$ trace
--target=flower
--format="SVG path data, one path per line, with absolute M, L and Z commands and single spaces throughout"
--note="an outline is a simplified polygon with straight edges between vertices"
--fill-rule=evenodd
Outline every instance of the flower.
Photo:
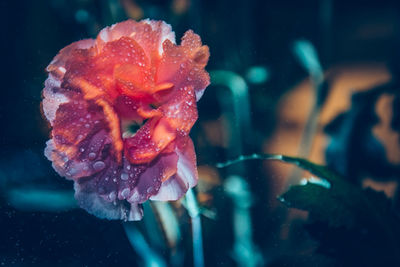
M 47 68 L 49 75 L 44 87 L 42 106 L 44 114 L 52 127 L 51 138 L 47 143 L 45 154 L 60 175 L 74 181 L 75 197 L 82 208 L 101 218 L 131 220 L 140 220 L 143 215 L 141 204 L 149 199 L 165 201 L 178 199 L 197 183 L 196 157 L 193 144 L 188 134 L 197 119 L 197 104 L 209 82 L 209 76 L 205 69 L 209 56 L 208 46 L 202 45 L 200 37 L 190 30 L 184 34 L 181 45 L 175 45 L 175 35 L 170 26 L 162 21 L 143 20 L 139 22 L 128 20 L 102 30 L 95 40 L 91 39 L 82 40 L 71 44 L 60 51 Z

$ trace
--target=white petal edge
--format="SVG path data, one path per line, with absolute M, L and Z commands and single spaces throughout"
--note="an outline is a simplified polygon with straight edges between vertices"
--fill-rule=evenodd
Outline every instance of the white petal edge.
M 91 214 L 103 219 L 115 220 L 134 221 L 140 221 L 143 217 L 143 210 L 140 204 L 134 203 L 127 205 L 126 201 L 109 202 L 102 198 L 94 189 L 89 187 L 86 191 L 85 189 L 85 185 L 80 185 L 77 181 L 74 184 L 75 193 L 75 197 L 78 203 L 78 205 L 84 209 Z
M 163 45 L 164 41 L 168 39 L 169 40 L 174 44 L 176 44 L 176 40 L 175 33 L 172 29 L 171 25 L 163 21 L 161 21 L 161 34 L 158 46 L 158 51 L 160 56 L 163 55 Z M 157 31 L 158 29 L 158 21 L 156 21 L 148 19 L 145 19 L 141 21 L 141 22 L 145 23 L 151 26 L 153 31 Z
M 186 192 L 190 188 L 194 187 L 197 184 L 196 171 L 197 173 L 196 166 L 193 166 L 193 163 L 179 151 L 176 151 L 178 155 L 177 172 L 174 176 L 170 177 L 167 181 L 163 182 L 159 190 L 156 195 L 152 196 L 148 199 L 158 201 L 174 201 L 180 199 Z
M 69 102 L 69 98 L 63 94 L 61 93 L 55 93 L 52 88 L 59 88 L 61 84 L 60 80 L 54 78 L 50 73 L 49 76 L 45 82 L 45 87 L 43 91 L 43 111 L 45 116 L 50 123 L 51 126 L 53 126 L 53 123 L 56 117 L 56 113 L 60 105 Z

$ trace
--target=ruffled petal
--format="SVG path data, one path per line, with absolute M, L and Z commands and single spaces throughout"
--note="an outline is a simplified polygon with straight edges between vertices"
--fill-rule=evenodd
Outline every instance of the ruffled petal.
M 181 46 L 178 46 L 169 41 L 165 41 L 163 46 L 164 52 L 157 71 L 157 83 L 161 83 L 170 82 L 174 84 L 176 88 L 193 87 L 196 94 L 196 101 L 198 101 L 201 97 L 205 88 L 209 85 L 210 81 L 209 74 L 204 69 L 208 61 L 209 55 L 209 50 L 207 46 L 203 46 L 201 43 L 200 37 L 189 29 L 184 35 Z
M 178 157 L 177 168 L 177 172 L 167 180 L 163 182 L 157 194 L 150 197 L 151 200 L 166 201 L 174 201 L 179 199 L 186 193 L 188 189 L 193 187 L 197 184 L 198 176 L 196 165 L 196 157 L 193 144 L 190 138 L 187 138 L 185 147 L 176 149 L 176 153 Z
M 111 27 L 107 27 L 100 32 L 97 38 L 97 44 L 100 50 L 107 42 L 109 42 L 120 39 L 121 37 L 126 36 L 132 38 L 139 43 L 139 45 L 145 49 L 146 54 L 149 58 L 158 57 L 163 53 L 163 44 L 165 40 L 168 40 L 175 44 L 175 34 L 172 30 L 171 26 L 162 21 L 156 21 L 147 19 L 139 22 L 134 21 L 130 20 L 112 25 Z
M 67 103 L 70 100 L 68 96 L 62 92 L 61 87 L 61 81 L 53 76 L 54 75 L 50 74 L 49 75 L 45 82 L 45 87 L 42 94 L 43 98 L 42 107 L 44 116 L 46 117 L 52 127 L 56 116 L 56 112 L 61 104 Z
M 176 90 L 173 97 L 164 105 L 160 108 L 163 112 L 164 117 L 168 122 L 171 128 L 176 129 L 180 135 L 187 135 L 194 124 L 198 117 L 196 100 L 194 91 L 192 87 L 184 87 Z
M 53 76 L 58 79 L 62 79 L 66 71 L 66 63 L 70 58 L 71 53 L 76 50 L 79 49 L 88 49 L 94 46 L 94 40 L 92 39 L 83 39 L 85 40 L 78 41 L 73 43 L 62 49 L 52 61 L 46 69 Z
M 147 200 L 151 196 L 157 194 L 164 180 L 168 179 L 177 172 L 177 168 L 178 156 L 176 153 L 170 153 L 166 154 L 162 154 L 153 162 L 146 169 L 140 177 L 138 183 L 135 187 L 129 199 L 130 202 L 134 202 L 141 203 Z
M 76 182 L 74 185 L 75 193 L 75 197 L 78 201 L 78 205 L 83 208 L 90 213 L 100 218 L 108 219 L 112 220 L 113 219 L 118 220 L 118 219 L 126 221 L 134 221 L 141 220 L 143 216 L 143 209 L 141 205 L 137 203 L 129 203 L 125 201 L 110 201 L 102 197 L 97 193 L 96 189 L 97 185 L 93 181 L 89 181 L 89 182 L 82 184 Z
M 125 154 L 130 161 L 131 162 L 136 164 L 149 162 L 157 157 L 176 137 L 176 130 L 172 128 L 168 122 L 165 118 L 158 119 L 156 118 L 146 122 L 137 132 L 133 137 L 125 139 Z

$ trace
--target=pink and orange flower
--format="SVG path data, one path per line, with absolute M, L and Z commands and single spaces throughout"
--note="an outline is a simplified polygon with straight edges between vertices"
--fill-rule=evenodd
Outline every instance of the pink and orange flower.
M 45 154 L 59 174 L 74 181 L 75 196 L 80 206 L 98 217 L 111 219 L 140 220 L 143 215 L 141 204 L 149 199 L 165 201 L 178 199 L 197 183 L 196 157 L 193 144 L 188 134 L 198 117 L 196 103 L 201 97 L 209 82 L 209 76 L 205 69 L 209 56 L 208 46 L 202 45 L 200 37 L 190 30 L 185 33 L 179 46 L 175 44 L 175 35 L 170 26 L 162 21 L 143 20 L 139 22 L 128 20 L 103 29 L 95 40 L 91 39 L 82 40 L 71 44 L 60 51 L 47 68 L 49 75 L 43 91 L 43 112 L 52 127 L 51 139 L 47 143 Z

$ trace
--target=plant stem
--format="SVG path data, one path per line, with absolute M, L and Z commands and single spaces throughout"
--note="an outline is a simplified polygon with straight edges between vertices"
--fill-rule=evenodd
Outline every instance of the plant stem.
M 195 195 L 192 189 L 189 189 L 186 194 L 185 200 L 187 201 L 185 206 L 188 211 L 190 217 L 192 222 L 192 229 L 193 251 L 193 255 L 194 267 L 204 267 L 204 255 L 203 251 L 202 230 L 201 221 L 199 208 L 196 199 Z

